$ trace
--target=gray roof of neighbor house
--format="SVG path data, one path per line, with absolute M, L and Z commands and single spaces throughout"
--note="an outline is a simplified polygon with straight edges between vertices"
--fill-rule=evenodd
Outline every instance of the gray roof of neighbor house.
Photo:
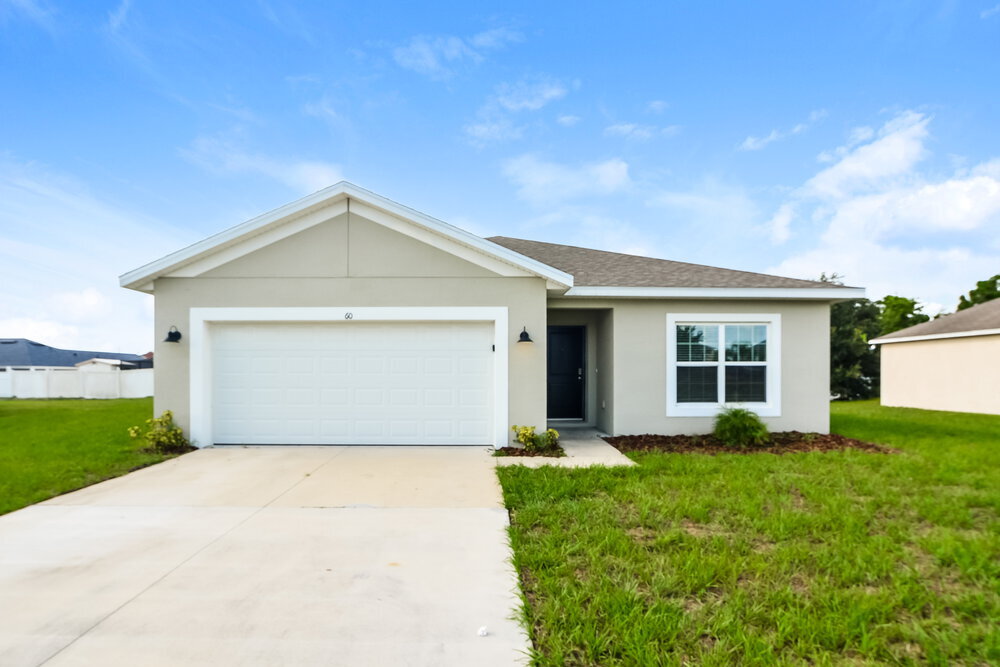
M 970 332 L 996 330 L 1000 332 L 1000 299 L 996 299 L 932 320 L 903 329 L 880 337 L 872 342 L 885 341 L 889 342 L 895 339 L 916 337 L 959 336 L 964 333 Z
M 145 357 L 133 354 L 59 349 L 26 339 L 21 338 L 7 339 L 0 339 L 0 367 L 13 366 L 73 366 L 78 363 L 97 357 L 108 359 L 115 359 L 132 362 L 148 362 Z
M 575 286 L 717 288 L 831 288 L 840 286 L 827 283 L 776 276 L 688 263 L 564 245 L 498 236 L 486 239 L 492 242 L 573 275 Z

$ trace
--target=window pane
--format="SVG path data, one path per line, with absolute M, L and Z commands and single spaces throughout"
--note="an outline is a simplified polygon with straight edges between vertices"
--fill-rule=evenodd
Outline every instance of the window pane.
M 766 366 L 727 366 L 725 370 L 726 384 L 726 402 L 766 402 Z
M 726 361 L 766 361 L 767 325 L 726 325 L 725 329 L 726 347 Z
M 718 403 L 718 382 L 717 367 L 705 367 L 677 367 L 677 403 Z
M 767 360 L 766 356 L 767 346 L 767 325 L 752 325 L 752 335 L 751 339 L 752 351 L 751 360 L 763 362 Z
M 717 325 L 677 325 L 677 362 L 711 362 L 718 361 L 718 344 L 719 329 Z

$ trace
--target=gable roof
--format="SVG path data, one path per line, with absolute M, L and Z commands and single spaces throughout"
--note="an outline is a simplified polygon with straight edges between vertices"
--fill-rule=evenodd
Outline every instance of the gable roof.
M 508 237 L 492 237 L 488 240 L 574 275 L 574 286 L 566 296 L 623 296 L 724 297 L 752 296 L 756 297 L 849 299 L 864 297 L 863 289 L 825 283 L 674 261 Z
M 450 241 L 472 251 L 473 255 L 503 263 L 544 279 L 552 287 L 563 289 L 573 286 L 573 277 L 553 267 L 489 242 L 476 235 L 421 213 L 345 181 L 336 184 L 223 231 L 121 276 L 119 280 L 122 287 L 152 293 L 154 280 L 181 270 L 215 254 L 238 252 L 240 244 L 265 235 L 286 225 L 293 227 L 291 223 L 300 222 L 311 214 L 320 212 L 326 208 L 352 200 L 401 220 L 422 231 Z
M 876 344 L 891 343 L 985 335 L 1000 335 L 1000 299 L 993 300 L 947 315 L 894 332 L 869 341 Z
M 498 271 L 502 275 L 533 275 L 545 279 L 548 289 L 568 297 L 682 298 L 722 298 L 842 300 L 864 297 L 864 289 L 597 250 L 504 237 L 485 239 L 404 206 L 348 182 L 343 181 L 226 230 L 121 276 L 120 285 L 152 294 L 155 280 L 167 276 L 190 277 L 200 275 L 213 261 L 216 266 L 325 220 L 351 209 L 352 200 L 382 223 L 430 243 L 442 242 L 454 253 Z
M 0 339 L 0 367 L 13 366 L 73 366 L 81 362 L 96 358 L 111 359 L 130 362 L 141 362 L 146 360 L 144 356 L 134 354 L 60 349 L 22 338 Z

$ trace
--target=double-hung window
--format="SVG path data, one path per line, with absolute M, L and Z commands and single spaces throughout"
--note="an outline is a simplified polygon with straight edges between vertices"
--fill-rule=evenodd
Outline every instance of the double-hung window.
M 670 314 L 667 319 L 668 363 L 667 414 L 673 416 L 713 416 L 722 405 L 742 405 L 764 416 L 780 416 L 780 314 Z

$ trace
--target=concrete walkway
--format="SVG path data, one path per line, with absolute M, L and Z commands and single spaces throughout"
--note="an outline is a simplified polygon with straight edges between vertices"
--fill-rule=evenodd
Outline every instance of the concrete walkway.
M 549 465 L 559 467 L 587 467 L 596 465 L 607 466 L 633 466 L 634 462 L 602 439 L 602 435 L 597 429 L 582 427 L 567 427 L 558 429 L 560 436 L 560 444 L 566 453 L 566 457 L 497 457 L 496 461 L 498 466 L 517 465 L 536 468 Z
M 509 665 L 523 663 L 530 643 L 512 616 L 519 603 L 505 531 L 508 522 L 494 472 L 494 461 L 485 449 L 448 447 L 210 448 L 0 517 L 0 663 L 4 665 Z

